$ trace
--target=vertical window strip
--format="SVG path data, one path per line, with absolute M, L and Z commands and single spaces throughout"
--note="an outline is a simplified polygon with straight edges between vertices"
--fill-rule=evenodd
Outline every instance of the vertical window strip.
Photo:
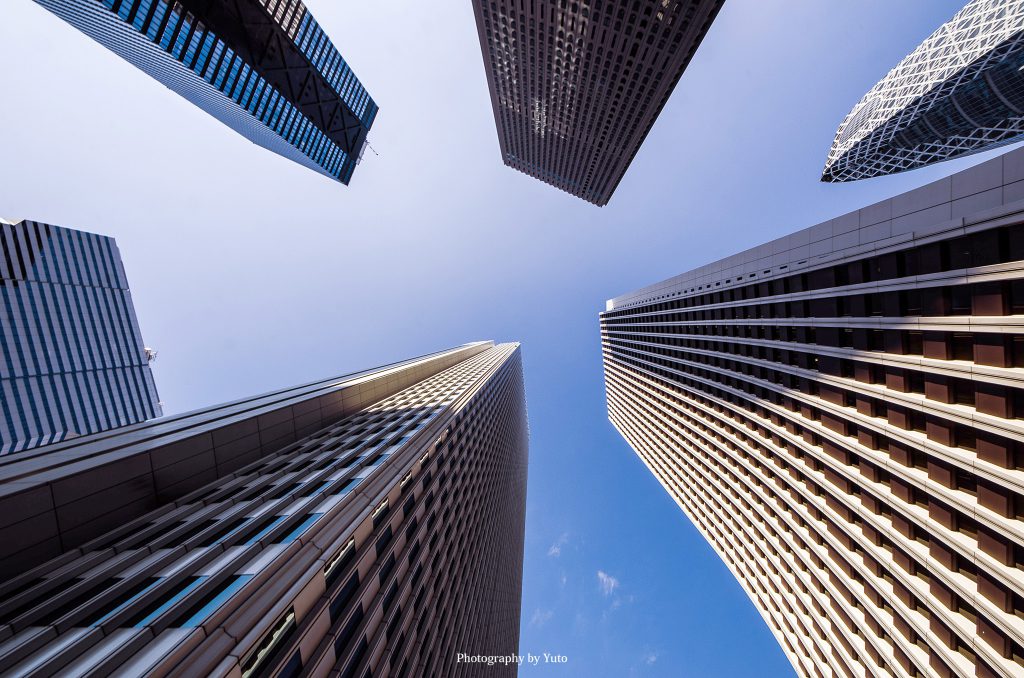
M 86 383 L 82 372 L 77 372 L 72 375 L 77 388 L 82 397 L 83 409 L 86 415 L 80 423 L 81 427 L 80 433 L 86 433 L 91 431 L 91 426 L 90 422 L 100 421 L 101 415 L 96 402 L 95 393 L 90 389 Z
M 65 432 L 76 431 L 78 418 L 80 417 L 80 410 L 68 387 L 68 379 L 66 374 L 61 373 L 54 375 L 54 386 L 58 400 L 62 403 L 61 407 L 62 423 Z
M 15 440 L 22 438 L 21 432 L 15 422 L 15 413 L 13 410 L 14 397 L 8 380 L 4 380 L 0 382 L 0 415 L 5 425 L 2 431 L 4 437 L 0 438 L 0 454 L 6 454 L 15 451 Z M 7 432 L 11 434 L 11 437 L 6 437 Z

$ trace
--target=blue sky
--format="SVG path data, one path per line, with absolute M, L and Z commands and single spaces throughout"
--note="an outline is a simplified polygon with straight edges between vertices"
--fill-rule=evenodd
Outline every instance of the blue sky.
M 568 663 L 522 670 L 524 676 L 787 676 L 793 672 L 760 617 L 713 552 L 611 427 L 605 414 L 597 315 L 604 300 L 935 179 L 990 157 L 988 153 L 907 174 L 848 185 L 824 185 L 817 180 L 837 124 L 866 90 L 963 4 L 947 0 L 729 0 L 607 208 L 596 208 L 501 166 L 471 8 L 467 1 L 399 3 L 305 0 L 381 107 L 366 158 L 347 189 L 255 146 L 27 0 L 5 0 L 0 7 L 0 155 L 0 217 L 35 219 L 115 236 L 120 244 L 146 342 L 160 351 L 154 374 L 168 414 L 484 338 L 523 342 L 531 432 L 531 445 L 521 651 L 567 655 Z

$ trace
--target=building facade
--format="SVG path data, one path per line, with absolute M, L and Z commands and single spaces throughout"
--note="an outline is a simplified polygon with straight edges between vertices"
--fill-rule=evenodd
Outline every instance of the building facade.
M 14 223 L 0 220 L 0 433 L 0 456 L 87 434 L 140 422 L 162 414 L 149 363 L 150 354 L 144 346 L 117 245 L 112 238 L 27 220 Z
M 799 675 L 938 676 L 1020 676 L 1024 671 L 1024 151 L 1015 151 L 953 176 L 609 301 L 600 321 L 609 419 L 728 566 L 766 621 Z
M 977 152 L 1021 139 L 1024 127 L 1024 0 L 973 0 L 897 65 L 860 100 L 840 125 L 828 156 L 821 180 L 839 182 L 894 173 Z
M 665 0 L 639 3 L 626 0 L 589 0 L 569 3 L 550 0 L 472 0 L 503 163 L 595 205 L 607 204 L 725 0 Z
M 382 367 L 72 441 L 40 455 L 0 462 L 0 530 L 4 543 L 23 547 L 0 555 L 0 673 L 15 675 L 389 676 L 472 675 L 473 664 L 459 663 L 458 654 L 513 655 L 518 648 L 528 440 L 519 345 L 480 342 Z
M 300 0 L 37 0 L 39 4 L 253 142 L 335 180 L 348 184 L 379 108 Z

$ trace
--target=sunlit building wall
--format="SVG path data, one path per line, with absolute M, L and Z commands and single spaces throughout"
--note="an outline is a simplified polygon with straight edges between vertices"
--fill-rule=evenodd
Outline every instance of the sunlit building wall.
M 609 301 L 600 321 L 609 419 L 736 576 L 800 675 L 941 676 L 1019 676 L 1024 674 L 1024 151 L 1015 151 L 953 176 L 781 238 Z
M 410 360 L 59 444 L 46 454 L 0 462 L 0 526 L 6 548 L 0 559 L 0 673 L 7 675 L 396 676 L 469 675 L 476 665 L 459 663 L 459 655 L 513 655 L 518 649 L 528 440 L 519 344 L 480 342 Z M 499 666 L 487 673 L 514 675 L 515 667 Z

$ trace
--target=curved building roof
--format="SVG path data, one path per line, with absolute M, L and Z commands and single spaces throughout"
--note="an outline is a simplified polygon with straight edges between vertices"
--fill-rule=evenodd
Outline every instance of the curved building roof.
M 839 126 L 823 171 L 822 182 L 840 182 L 895 173 L 1017 141 L 1024 132 L 1024 0 L 973 0 L 938 29 L 885 76 L 858 102 Z

